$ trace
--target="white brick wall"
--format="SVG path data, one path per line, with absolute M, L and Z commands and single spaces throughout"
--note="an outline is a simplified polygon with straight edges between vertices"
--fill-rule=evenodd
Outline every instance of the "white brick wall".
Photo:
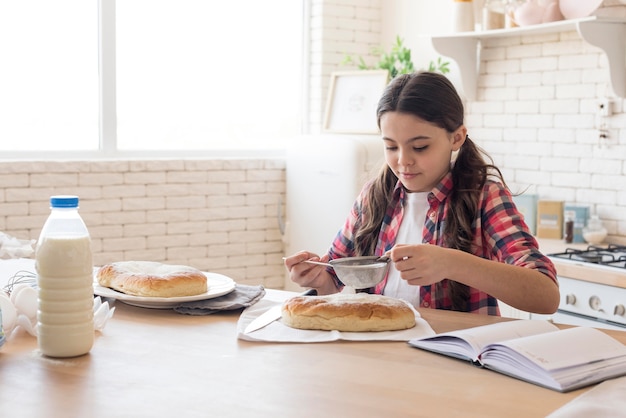
M 223 161 L 175 160 L 166 161 L 4 162 L 0 164 L 0 231 L 22 239 L 36 239 L 49 212 L 48 196 L 55 194 L 77 194 L 80 198 L 80 211 L 91 233 L 95 265 L 124 260 L 150 260 L 194 266 L 202 270 L 225 274 L 240 283 L 259 284 L 274 288 L 282 288 L 285 274 L 282 263 L 283 247 L 277 216 L 285 191 L 285 165 L 283 160 L 227 160 Z
M 467 120 L 471 136 L 492 155 L 505 174 L 513 191 L 527 190 L 546 199 L 555 199 L 590 205 L 593 212 L 597 212 L 612 236 L 621 241 L 626 235 L 626 208 L 624 204 L 626 188 L 626 116 L 623 112 L 624 100 L 613 96 L 610 89 L 606 58 L 600 50 L 585 43 L 575 31 L 552 34 L 491 39 L 484 42 L 477 100 L 467 104 Z M 609 130 L 609 140 L 601 140 L 597 129 L 599 125 L 595 110 L 596 100 L 604 96 L 612 97 L 616 113 L 605 121 Z
M 363 56 L 367 63 L 371 64 L 374 58 L 370 54 L 372 47 L 380 46 L 381 40 L 381 16 L 383 0 L 311 0 L 311 19 L 309 67 L 310 76 L 309 87 L 309 132 L 314 133 L 319 133 L 322 126 L 327 95 L 329 87 L 330 76 L 333 71 L 346 71 L 355 70 L 355 66 L 347 66 L 341 64 L 346 56 Z

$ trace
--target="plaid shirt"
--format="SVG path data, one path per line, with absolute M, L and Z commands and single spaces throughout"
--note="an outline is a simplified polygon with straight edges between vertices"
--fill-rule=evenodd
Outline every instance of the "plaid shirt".
M 484 258 L 513 265 L 536 269 L 556 283 L 556 271 L 552 262 L 538 250 L 538 245 L 514 204 L 510 192 L 500 183 L 488 180 L 480 197 L 477 215 L 473 223 L 474 237 L 474 255 Z M 443 233 L 448 212 L 447 196 L 452 187 L 452 176 L 449 172 L 428 196 L 429 208 L 423 231 L 423 243 L 443 246 Z M 397 234 L 402 221 L 406 191 L 398 181 L 382 223 L 374 256 L 381 255 L 394 246 Z M 355 256 L 353 237 L 355 226 L 361 223 L 362 207 L 367 203 L 362 199 L 370 186 L 366 185 L 360 193 L 344 226 L 335 239 L 329 251 L 330 259 Z M 448 279 L 438 283 L 420 287 L 420 307 L 451 310 Z M 475 313 L 499 315 L 498 300 L 484 292 L 470 287 L 469 311 Z M 375 292 L 382 295 L 387 279 L 375 287 Z

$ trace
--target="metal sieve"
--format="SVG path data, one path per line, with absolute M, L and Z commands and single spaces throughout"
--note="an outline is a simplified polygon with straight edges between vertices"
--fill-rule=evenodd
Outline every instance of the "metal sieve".
M 389 271 L 390 261 L 389 257 L 369 256 L 361 256 L 359 257 L 348 257 L 331 260 L 327 263 L 312 261 L 304 261 L 308 263 L 332 267 L 342 283 L 355 289 L 366 289 L 374 286 L 381 282 Z

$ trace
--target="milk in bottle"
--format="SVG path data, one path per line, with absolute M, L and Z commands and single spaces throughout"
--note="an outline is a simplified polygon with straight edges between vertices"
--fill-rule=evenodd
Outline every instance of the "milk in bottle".
M 94 337 L 93 312 L 93 268 L 90 237 L 86 226 L 78 212 L 78 196 L 52 196 L 50 200 L 51 212 L 41 232 L 36 248 L 36 268 L 38 279 L 38 346 L 43 355 L 54 357 L 73 357 L 88 353 L 93 345 Z

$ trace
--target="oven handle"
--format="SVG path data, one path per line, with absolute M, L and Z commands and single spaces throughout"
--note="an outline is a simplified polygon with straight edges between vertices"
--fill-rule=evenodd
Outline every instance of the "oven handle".
M 621 323 L 601 318 L 594 317 L 578 313 L 568 311 L 560 309 L 557 309 L 556 314 L 560 314 L 566 316 L 574 317 L 593 322 L 605 324 L 615 326 L 621 328 L 626 329 L 626 324 Z

